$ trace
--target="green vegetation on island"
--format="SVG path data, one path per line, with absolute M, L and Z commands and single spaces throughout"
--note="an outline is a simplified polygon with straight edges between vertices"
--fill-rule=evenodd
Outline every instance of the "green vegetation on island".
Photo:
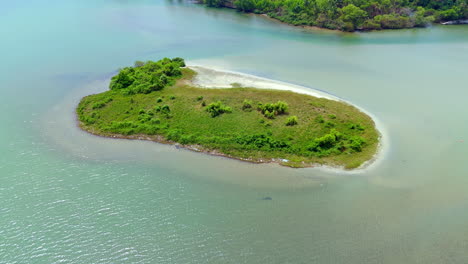
M 249 13 L 266 14 L 271 17 L 292 25 L 315 26 L 323 28 L 347 31 L 364 30 L 396 29 L 418 27 L 424 27 L 434 22 L 438 23 L 448 21 L 468 19 L 468 0 L 379 0 L 265 0 L 200 0 L 198 1 L 212 7 L 225 7 L 234 8 L 240 11 Z
M 165 143 L 178 143 L 190 149 L 255 162 L 274 162 L 293 167 L 306 167 L 318 164 L 344 167 L 348 169 L 359 167 L 364 162 L 372 159 L 378 148 L 379 134 L 371 118 L 354 107 L 345 103 L 287 91 L 246 88 L 213 89 L 194 87 L 190 81 L 197 73 L 186 67 L 183 59 L 175 59 L 164 59 L 157 62 L 136 63 L 134 67 L 123 68 L 111 81 L 111 90 L 83 98 L 77 108 L 77 112 L 81 128 L 93 134 L 104 136 L 135 139 L 145 139 Z

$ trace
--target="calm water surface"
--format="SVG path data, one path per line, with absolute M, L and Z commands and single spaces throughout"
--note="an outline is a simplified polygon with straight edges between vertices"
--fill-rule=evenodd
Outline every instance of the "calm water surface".
M 0 263 L 405 263 L 468 263 L 468 251 L 468 26 L 459 26 L 369 33 L 343 34 L 293 28 L 254 16 L 244 15 L 228 10 L 216 10 L 178 1 L 149 0 L 125 1 L 44 1 L 2 1 L 0 9 L 0 121 Z M 330 172 L 317 169 L 291 169 L 268 165 L 255 165 L 194 153 L 155 143 L 97 138 L 76 129 L 73 111 L 80 97 L 105 90 L 110 76 L 120 67 L 138 60 L 158 59 L 166 56 L 181 56 L 194 63 L 257 75 L 319 89 L 352 102 L 371 112 L 385 125 L 390 145 L 383 161 L 369 171 L 353 174 Z

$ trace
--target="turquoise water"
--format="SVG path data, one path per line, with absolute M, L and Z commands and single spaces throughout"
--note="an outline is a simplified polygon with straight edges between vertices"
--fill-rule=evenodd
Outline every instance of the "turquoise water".
M 0 263 L 468 263 L 468 117 L 466 106 L 468 95 L 468 26 L 460 26 L 355 34 L 344 34 L 293 28 L 254 16 L 244 15 L 228 10 L 217 10 L 177 1 L 46 1 L 32 0 L 27 3 L 5 2 L 0 9 L 0 59 L 0 232 Z M 315 169 L 291 169 L 270 165 L 255 165 L 191 152 L 153 143 L 99 138 L 76 129 L 73 110 L 81 96 L 105 90 L 109 77 L 120 67 L 137 60 L 158 59 L 165 56 L 181 56 L 193 63 L 247 73 L 319 89 L 354 103 L 374 114 L 385 126 L 390 145 L 382 162 L 368 171 L 352 174 L 332 172 Z M 261 200 L 268 195 L 274 200 Z

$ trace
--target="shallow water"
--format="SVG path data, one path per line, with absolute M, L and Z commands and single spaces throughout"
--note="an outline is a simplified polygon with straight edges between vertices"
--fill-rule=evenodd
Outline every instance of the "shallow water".
M 216 10 L 177 1 L 46 1 L 33 0 L 26 3 L 3 3 L 0 12 L 1 53 L 0 76 L 0 201 L 0 263 L 383 263 L 468 263 L 468 117 L 466 107 L 468 75 L 468 26 L 439 26 L 423 29 L 351 34 L 307 30 L 285 26 L 259 17 L 239 14 L 230 10 Z M 389 148 L 384 160 L 371 170 L 351 175 L 317 169 L 292 169 L 271 165 L 256 165 L 192 152 L 150 142 L 106 139 L 92 136 L 78 130 L 75 125 L 74 108 L 81 96 L 105 90 L 110 76 L 120 67 L 137 60 L 158 59 L 165 56 L 181 56 L 193 63 L 251 74 L 313 88 L 354 103 L 375 115 L 385 126 L 389 140 Z

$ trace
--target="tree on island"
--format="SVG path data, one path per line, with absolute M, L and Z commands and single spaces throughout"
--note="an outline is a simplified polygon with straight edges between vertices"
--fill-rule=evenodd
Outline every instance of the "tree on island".
M 422 27 L 434 22 L 439 22 L 466 19 L 468 19 L 468 0 L 420 0 L 416 1 L 396 0 L 348 0 L 344 1 L 340 0 L 197 0 L 211 7 L 233 7 L 240 11 L 245 12 L 262 14 L 266 14 L 283 22 L 294 25 L 315 26 L 346 31 L 363 30 L 390 29 L 417 27 Z
M 110 88 L 112 90 L 124 90 L 125 93 L 130 94 L 137 94 L 141 93 L 145 94 L 162 89 L 167 86 L 173 85 L 176 79 L 182 76 L 181 67 L 185 67 L 185 61 L 181 58 L 175 58 L 173 59 L 165 58 L 157 62 L 151 61 L 146 62 L 136 61 L 134 67 L 126 67 L 120 70 L 118 74 L 111 79 Z

